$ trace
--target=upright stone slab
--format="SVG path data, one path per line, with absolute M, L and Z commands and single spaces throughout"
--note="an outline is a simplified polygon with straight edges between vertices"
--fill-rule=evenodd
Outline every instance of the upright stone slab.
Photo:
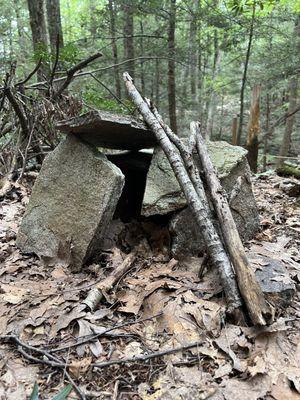
M 33 189 L 29 204 L 22 221 L 17 238 L 17 244 L 23 252 L 36 254 L 50 263 L 63 262 L 70 264 L 75 270 L 79 270 L 83 264 L 91 258 L 99 248 L 108 225 L 112 218 L 124 184 L 124 177 L 120 169 L 113 164 L 102 154 L 90 146 L 83 143 L 73 136 L 69 136 L 51 153 L 45 159 L 41 170 Z
M 183 195 L 173 172 L 168 162 L 161 149 L 156 148 L 147 178 L 146 188 L 143 201 L 142 214 L 148 216 L 159 214 L 165 214 L 176 211 L 180 211 L 172 217 L 170 224 L 170 229 L 172 237 L 172 254 L 177 257 L 188 255 L 193 256 L 197 256 L 204 248 L 200 233 L 188 208 L 186 208 L 186 201 Z M 217 169 L 219 177 L 224 188 L 229 196 L 234 188 L 235 195 L 230 204 L 232 212 L 240 234 L 243 239 L 250 239 L 259 227 L 259 218 L 256 203 L 253 195 L 250 178 L 250 171 L 246 157 L 247 151 L 241 147 L 233 146 L 225 142 L 208 142 L 208 150 L 214 165 Z

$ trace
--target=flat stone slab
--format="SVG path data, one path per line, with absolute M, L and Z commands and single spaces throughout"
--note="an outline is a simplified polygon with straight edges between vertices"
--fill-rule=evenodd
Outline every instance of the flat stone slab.
M 75 137 L 70 135 L 62 142 L 45 159 L 35 184 L 17 236 L 17 245 L 24 253 L 34 253 L 50 264 L 60 262 L 72 266 L 74 270 L 78 270 L 98 251 L 114 212 L 124 184 L 124 176 L 121 171 L 102 154 L 93 147 L 82 142 Z
M 103 111 L 91 111 L 80 116 L 59 122 L 56 127 L 61 131 L 68 134 L 73 135 L 97 147 L 101 147 L 113 149 L 135 150 L 154 147 L 157 144 L 154 133 L 141 121 L 129 116 L 121 115 Z

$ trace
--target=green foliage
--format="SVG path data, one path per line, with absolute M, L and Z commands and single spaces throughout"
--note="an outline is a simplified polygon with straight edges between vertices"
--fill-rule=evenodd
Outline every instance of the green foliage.
M 54 396 L 52 400 L 63 400 L 67 399 L 67 397 L 72 390 L 72 386 L 73 385 L 69 384 L 63 388 L 56 396 Z M 38 387 L 38 386 L 37 382 L 35 382 L 32 393 L 31 392 L 30 399 L 28 400 L 39 400 Z
M 128 100 L 122 100 L 126 107 L 122 104 L 116 100 L 112 99 L 106 98 L 100 93 L 99 88 L 89 85 L 85 87 L 85 89 L 82 94 L 84 102 L 93 107 L 106 111 L 110 111 L 123 114 L 129 114 L 133 112 L 134 108 L 133 104 Z
M 266 9 L 269 11 L 273 10 L 272 9 L 278 1 L 279 0 L 230 0 L 229 5 L 229 6 L 235 15 L 244 14 L 251 12 L 256 8 L 262 10 Z

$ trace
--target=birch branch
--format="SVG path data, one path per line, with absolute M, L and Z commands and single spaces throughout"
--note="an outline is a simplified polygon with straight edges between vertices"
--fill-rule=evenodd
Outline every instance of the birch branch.
M 142 97 L 135 87 L 129 74 L 125 72 L 123 76 L 128 93 L 131 99 L 136 106 L 146 122 L 153 131 L 173 170 L 183 192 L 197 224 L 206 244 L 207 251 L 211 259 L 218 268 L 230 311 L 232 311 L 241 307 L 241 301 L 234 274 L 230 261 L 225 251 L 221 241 L 210 219 L 207 211 L 207 207 L 201 202 L 181 159 L 177 151 L 159 122 L 150 109 L 148 104 Z
M 191 122 L 191 130 L 196 136 L 197 150 L 208 186 L 213 204 L 218 217 L 219 223 L 227 249 L 229 253 L 237 278 L 238 286 L 252 321 L 256 325 L 264 325 L 272 319 L 273 313 L 271 307 L 267 305 L 260 287 L 256 280 L 254 273 L 251 267 L 243 246 L 225 194 L 213 165 L 209 156 L 205 142 L 201 135 L 198 122 Z

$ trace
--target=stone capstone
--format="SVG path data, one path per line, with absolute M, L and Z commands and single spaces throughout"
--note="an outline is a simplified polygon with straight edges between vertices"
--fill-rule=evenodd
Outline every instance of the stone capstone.
M 91 111 L 82 115 L 67 120 L 61 121 L 57 124 L 57 128 L 64 133 L 74 136 L 97 147 L 101 147 L 111 149 L 134 150 L 145 148 L 150 148 L 156 145 L 156 141 L 155 136 L 151 130 L 147 127 L 143 121 L 134 118 L 130 116 L 116 114 L 104 111 Z
M 95 149 L 72 136 L 68 136 L 57 148 L 46 157 L 39 175 L 34 186 L 30 199 L 17 236 L 17 245 L 24 253 L 34 253 L 49 263 L 63 262 L 69 264 L 76 270 L 93 257 L 98 250 L 100 246 L 113 215 L 124 184 L 124 176 L 118 167 L 111 163 L 106 157 Z
M 172 253 L 175 257 L 188 256 L 197 256 L 204 251 L 204 247 L 200 233 L 188 208 L 186 208 L 186 201 L 173 172 L 168 162 L 161 149 L 157 148 L 155 151 L 148 174 L 142 209 L 142 215 L 149 216 L 159 214 L 167 214 L 171 212 L 178 211 L 171 219 L 170 226 L 170 230 L 172 238 Z M 251 185 L 250 175 L 250 171 L 246 157 L 247 151 L 241 147 L 233 146 L 225 142 L 208 142 L 208 150 L 222 184 L 230 199 L 230 206 L 238 229 L 242 239 L 246 240 L 252 237 L 257 231 L 259 227 L 259 216 Z

